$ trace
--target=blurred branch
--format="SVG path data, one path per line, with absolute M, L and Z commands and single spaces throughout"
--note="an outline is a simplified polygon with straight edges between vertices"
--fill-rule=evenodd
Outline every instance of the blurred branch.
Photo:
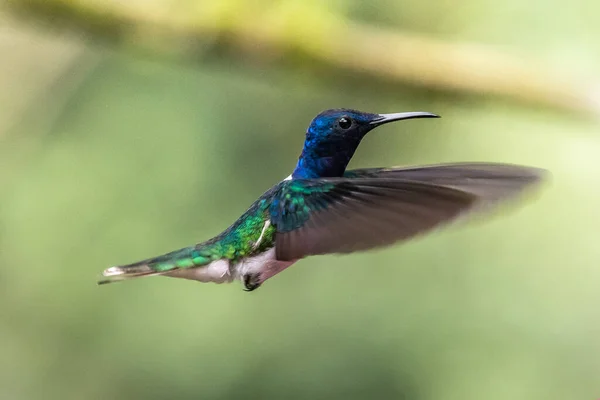
M 592 84 L 577 77 L 553 71 L 548 66 L 525 61 L 476 45 L 448 43 L 425 37 L 391 31 L 349 21 L 338 14 L 330 13 L 322 3 L 295 1 L 282 2 L 263 8 L 236 0 L 200 3 L 199 10 L 171 9 L 167 12 L 152 2 L 142 7 L 119 1 L 67 0 L 8 0 L 14 9 L 51 20 L 77 27 L 104 37 L 110 37 L 163 52 L 179 51 L 182 56 L 192 49 L 216 44 L 268 59 L 293 54 L 303 56 L 328 65 L 382 78 L 390 82 L 407 83 L 438 89 L 487 95 L 492 94 L 530 103 L 600 116 L 600 84 Z

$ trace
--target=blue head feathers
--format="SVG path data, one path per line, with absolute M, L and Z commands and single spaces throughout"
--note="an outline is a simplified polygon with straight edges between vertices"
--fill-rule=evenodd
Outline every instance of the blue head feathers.
M 438 117 L 437 115 L 425 112 L 414 112 L 387 114 L 375 114 L 346 109 L 333 109 L 324 111 L 313 119 L 307 131 L 304 146 L 296 167 L 292 175 L 293 179 L 342 176 L 350 160 L 363 137 L 370 131 L 378 126 L 386 123 L 405 119 Z

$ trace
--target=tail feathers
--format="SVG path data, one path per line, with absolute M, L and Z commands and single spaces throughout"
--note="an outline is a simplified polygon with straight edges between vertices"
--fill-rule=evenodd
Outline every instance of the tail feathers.
M 157 257 L 137 262 L 131 264 L 111 267 L 104 270 L 102 274 L 106 279 L 98 281 L 99 285 L 117 282 L 134 278 L 167 274 L 179 269 L 190 268 L 206 265 L 212 261 L 212 257 L 204 251 L 200 250 L 195 247 L 191 247 L 176 251 Z
M 134 264 L 121 266 L 113 266 L 103 271 L 103 276 L 108 278 L 98 281 L 99 285 L 117 282 L 134 278 L 146 276 L 153 276 L 162 274 L 167 271 L 156 271 L 151 268 L 149 264 L 143 264 L 138 263 Z

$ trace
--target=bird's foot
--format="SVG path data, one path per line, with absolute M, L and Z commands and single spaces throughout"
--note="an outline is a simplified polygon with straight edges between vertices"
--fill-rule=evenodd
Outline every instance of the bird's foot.
M 249 292 L 254 290 L 260 287 L 261 285 L 260 279 L 260 275 L 258 274 L 248 274 L 243 277 L 244 290 Z

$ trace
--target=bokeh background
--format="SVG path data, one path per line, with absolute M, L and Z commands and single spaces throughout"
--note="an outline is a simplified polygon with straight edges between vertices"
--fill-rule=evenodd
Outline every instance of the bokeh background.
M 0 395 L 1 399 L 321 399 L 508 400 L 595 399 L 600 397 L 600 188 L 600 23 L 600 3 L 594 0 L 551 2 L 518 0 L 445 2 L 374 0 L 298 1 L 196 0 L 4 0 L 0 13 Z M 101 287 L 95 285 L 103 268 L 159 254 L 204 240 L 226 228 L 259 194 L 290 173 L 298 157 L 309 121 L 323 108 L 348 107 L 377 112 L 426 110 L 443 115 L 441 120 L 413 120 L 383 127 L 366 137 L 350 166 L 361 167 L 460 161 L 514 162 L 550 169 L 553 178 L 537 192 L 467 225 L 451 227 L 403 245 L 368 253 L 308 258 L 249 294 L 238 283 L 222 286 L 155 277 Z

